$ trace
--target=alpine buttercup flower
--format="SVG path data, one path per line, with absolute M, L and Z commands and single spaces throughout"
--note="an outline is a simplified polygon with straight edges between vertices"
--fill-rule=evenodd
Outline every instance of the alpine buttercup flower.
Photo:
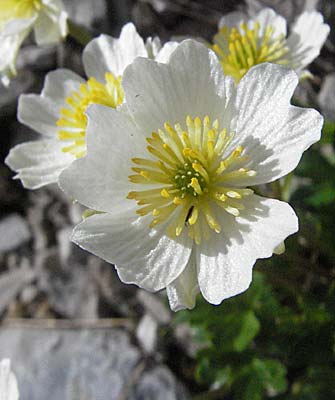
M 16 178 L 21 179 L 24 186 L 30 189 L 35 189 L 56 182 L 61 171 L 69 165 L 77 158 L 82 157 L 86 152 L 86 132 L 87 118 L 85 113 L 88 105 L 95 103 L 115 108 L 123 102 L 123 91 L 121 85 L 121 77 L 126 66 L 139 56 L 146 57 L 153 57 L 161 62 L 165 62 L 177 44 L 173 42 L 168 42 L 162 47 L 158 38 L 144 42 L 137 32 L 133 24 L 129 23 L 123 27 L 120 38 L 116 39 L 106 35 L 102 35 L 88 44 L 83 53 L 83 62 L 88 81 L 84 79 L 70 70 L 60 69 L 51 72 L 47 75 L 41 95 L 32 94 L 20 96 L 18 110 L 18 120 L 43 135 L 43 139 L 18 145 L 11 150 L 6 160 L 7 165 L 17 172 Z
M 0 363 L 0 400 L 19 400 L 19 395 L 16 377 L 11 370 L 10 365 L 10 359 L 3 359 Z
M 66 36 L 67 32 L 67 13 L 65 12 L 63 4 L 61 0 L 1 0 L 0 5 L 0 73 L 3 83 L 7 84 L 11 76 L 16 74 L 16 57 L 23 40 L 27 37 L 33 29 L 37 45 L 42 45 L 56 43 Z
M 226 15 L 219 21 L 219 31 L 214 37 L 213 48 L 220 60 L 225 74 L 230 75 L 238 82 L 250 68 L 261 63 L 268 62 L 285 65 L 293 69 L 300 75 L 309 74 L 304 68 L 308 65 L 318 56 L 330 30 L 329 26 L 323 22 L 323 16 L 317 11 L 307 11 L 301 14 L 292 25 L 289 36 L 287 33 L 287 26 L 285 18 L 277 14 L 271 8 L 264 8 L 253 19 L 240 12 L 234 12 Z
M 197 42 L 187 40 L 178 46 L 166 65 L 140 58 L 127 67 L 123 76 L 123 86 L 128 112 L 95 105 L 88 108 L 87 155 L 71 164 L 60 176 L 60 185 L 70 197 L 90 208 L 102 212 L 86 219 L 74 229 L 72 240 L 85 249 L 116 265 L 119 276 L 123 282 L 136 284 L 145 289 L 154 291 L 166 288 L 172 310 L 194 306 L 195 296 L 199 289 L 207 301 L 216 304 L 247 289 L 252 279 L 252 268 L 257 258 L 270 257 L 277 246 L 298 229 L 297 217 L 291 207 L 283 202 L 255 195 L 250 187 L 273 181 L 289 173 L 298 163 L 304 150 L 320 138 L 322 118 L 316 110 L 293 107 L 289 101 L 299 80 L 295 72 L 274 64 L 262 64 L 251 69 L 236 87 L 232 78 L 223 74 L 221 66 L 214 52 Z

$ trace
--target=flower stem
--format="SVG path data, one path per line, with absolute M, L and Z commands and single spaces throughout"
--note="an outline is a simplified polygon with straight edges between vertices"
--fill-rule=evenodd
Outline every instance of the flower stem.
M 82 26 L 77 24 L 70 20 L 68 22 L 69 35 L 80 44 L 84 46 L 86 46 L 92 39 L 92 35 Z

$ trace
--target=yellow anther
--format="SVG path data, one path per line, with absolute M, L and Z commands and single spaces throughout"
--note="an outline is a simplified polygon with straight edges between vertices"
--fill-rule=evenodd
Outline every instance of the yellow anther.
M 241 23 L 238 30 L 236 26 L 232 28 L 224 27 L 215 35 L 214 40 L 213 49 L 217 54 L 220 60 L 225 73 L 232 76 L 238 82 L 243 76 L 252 66 L 265 62 L 274 62 L 280 64 L 288 64 L 289 60 L 288 55 L 288 49 L 286 45 L 286 41 L 283 35 L 274 36 L 274 29 L 271 25 L 266 27 L 261 34 L 259 22 L 254 22 L 249 24 Z
M 191 181 L 190 185 L 198 195 L 201 195 L 203 192 L 197 178 L 192 178 Z
M 128 194 L 127 198 L 135 200 L 140 207 L 137 211 L 139 215 L 151 214 L 153 218 L 150 224 L 152 228 L 163 222 L 172 219 L 167 225 L 167 234 L 174 238 L 180 236 L 185 229 L 189 237 L 197 244 L 209 239 L 213 231 L 217 233 L 221 232 L 221 227 L 218 221 L 218 204 L 223 211 L 237 217 L 244 206 L 240 200 L 253 192 L 249 189 L 235 188 L 233 182 L 255 174 L 256 172 L 245 167 L 246 156 L 241 156 L 244 149 L 240 146 L 233 148 L 228 156 L 222 160 L 222 155 L 231 143 L 234 134 L 227 135 L 227 129 L 221 129 L 217 119 L 211 124 L 209 116 L 203 118 L 187 116 L 183 125 L 177 122 L 173 128 L 171 124 L 166 122 L 163 129 L 159 129 L 148 138 L 148 151 L 154 158 L 132 158 L 132 162 L 136 165 L 131 169 L 137 174 L 129 176 L 129 180 L 135 184 L 154 186 L 148 190 L 133 191 Z M 215 204 L 215 209 L 210 205 Z
M 62 148 L 63 152 L 69 152 L 78 158 L 86 153 L 86 142 L 85 138 L 86 134 L 87 118 L 85 114 L 87 107 L 91 104 L 100 104 L 114 108 L 123 102 L 123 91 L 121 85 L 121 78 L 115 78 L 113 74 L 109 72 L 105 74 L 106 79 L 105 83 L 98 82 L 95 78 L 89 78 L 87 82 L 80 84 L 78 91 L 71 94 L 65 101 L 67 107 L 62 107 L 60 111 L 60 117 L 56 123 L 61 129 L 58 135 L 59 140 L 73 141 L 74 145 Z M 77 141 L 78 137 L 84 138 L 79 142 Z
M 165 189 L 162 189 L 160 193 L 161 193 L 161 196 L 165 198 L 169 198 L 170 196 L 169 192 L 164 188 Z
M 193 206 L 191 214 L 187 222 L 191 225 L 193 225 L 197 222 L 199 213 L 198 208 L 195 206 Z

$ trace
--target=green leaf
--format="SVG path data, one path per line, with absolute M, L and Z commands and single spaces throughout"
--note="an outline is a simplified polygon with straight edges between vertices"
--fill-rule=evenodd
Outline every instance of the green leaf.
M 236 398 L 243 400 L 261 400 L 265 398 L 264 393 L 273 396 L 285 392 L 287 388 L 286 373 L 286 369 L 278 360 L 270 359 L 262 360 L 258 358 L 254 358 L 251 363 L 243 368 L 238 379 L 238 385 L 235 384 L 235 390 Z
M 333 203 L 335 206 L 335 183 L 333 187 L 328 184 L 315 188 L 315 193 L 310 196 L 306 199 L 306 203 L 311 205 L 315 207 L 327 205 Z
M 324 123 L 322 131 L 322 134 L 320 143 L 333 143 L 335 138 L 335 122 L 331 120 L 325 120 Z
M 247 348 L 249 344 L 254 338 L 258 333 L 260 329 L 260 324 L 253 311 L 249 310 L 240 317 L 240 329 L 237 335 L 233 340 L 233 347 L 236 352 L 241 352 Z

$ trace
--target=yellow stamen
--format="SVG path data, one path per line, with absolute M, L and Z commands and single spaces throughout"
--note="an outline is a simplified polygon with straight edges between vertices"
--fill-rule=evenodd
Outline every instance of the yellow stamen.
M 270 62 L 285 65 L 289 63 L 288 49 L 284 35 L 275 36 L 273 27 L 268 25 L 260 35 L 260 26 L 258 22 L 254 22 L 252 27 L 248 27 L 247 23 L 241 23 L 239 27 L 228 28 L 226 26 L 220 29 L 218 33 L 214 36 L 214 43 L 211 47 L 216 53 L 222 65 L 224 71 L 227 75 L 231 75 L 238 82 L 251 67 L 264 62 Z
M 66 100 L 66 107 L 61 108 L 60 117 L 57 122 L 57 126 L 62 128 L 58 133 L 58 139 L 62 141 L 70 141 L 74 142 L 72 146 L 67 146 L 63 148 L 63 152 L 69 152 L 77 158 L 81 157 L 86 154 L 86 138 L 87 117 L 85 113 L 89 104 L 100 104 L 114 108 L 123 102 L 123 93 L 121 85 L 121 77 L 116 78 L 111 72 L 105 73 L 105 83 L 98 82 L 95 78 L 91 77 L 86 83 L 81 84 L 78 91 L 71 94 Z M 79 143 L 77 138 L 81 138 Z
M 148 138 L 148 158 L 133 158 L 132 162 L 136 165 L 131 169 L 137 174 L 129 176 L 129 180 L 135 184 L 142 185 L 139 190 L 129 192 L 127 199 L 136 200 L 139 206 L 143 206 L 136 211 L 140 215 L 152 214 L 153 219 L 149 226 L 152 228 L 168 220 L 167 233 L 175 239 L 186 231 L 189 236 L 196 244 L 200 244 L 202 240 L 208 240 L 213 232 L 221 233 L 220 216 L 220 211 L 237 217 L 244 208 L 243 201 L 245 196 L 252 194 L 252 189 L 236 187 L 234 183 L 246 178 L 254 176 L 255 172 L 246 167 L 247 158 L 241 146 L 229 149 L 233 135 L 227 133 L 226 129 L 220 129 L 218 119 L 211 123 L 209 116 L 204 118 L 187 116 L 183 127 L 179 122 L 173 126 L 166 121 L 164 129 L 159 129 Z M 144 185 L 153 186 L 146 190 Z M 228 154 L 223 159 L 223 154 Z

